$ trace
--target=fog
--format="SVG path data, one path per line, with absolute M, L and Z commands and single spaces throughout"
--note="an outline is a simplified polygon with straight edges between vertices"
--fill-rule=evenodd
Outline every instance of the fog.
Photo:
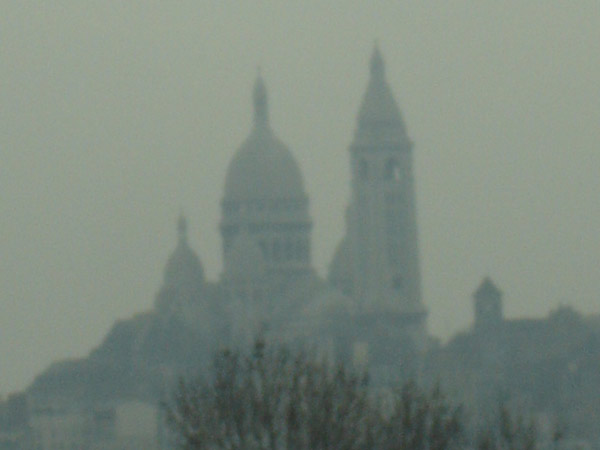
M 368 75 L 368 58 L 376 38 L 386 61 L 387 74 L 413 140 L 424 301 L 429 311 L 428 331 L 445 339 L 472 321 L 472 293 L 482 277 L 489 274 L 504 292 L 507 316 L 541 316 L 561 304 L 570 304 L 583 312 L 600 313 L 600 2 L 583 0 L 568 5 L 559 1 L 451 2 L 346 1 L 258 2 L 145 1 L 141 2 L 6 2 L 0 4 L 0 394 L 23 388 L 54 359 L 84 355 L 97 345 L 115 320 L 151 308 L 165 262 L 176 243 L 176 218 L 182 208 L 189 218 L 190 238 L 210 279 L 217 279 L 221 270 L 219 210 L 227 164 L 251 127 L 251 92 L 258 65 L 269 90 L 271 124 L 299 161 L 311 203 L 314 265 L 322 276 L 344 229 L 344 210 L 349 197 L 348 149 Z

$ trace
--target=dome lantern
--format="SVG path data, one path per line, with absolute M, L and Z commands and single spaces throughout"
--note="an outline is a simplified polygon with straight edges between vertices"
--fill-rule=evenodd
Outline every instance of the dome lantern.
M 179 217 L 177 226 L 178 234 L 178 238 L 180 242 L 184 242 L 187 241 L 187 220 L 183 213 L 184 212 L 181 212 Z
M 371 56 L 370 63 L 370 70 L 371 76 L 378 79 L 383 80 L 385 75 L 385 63 L 377 42 L 376 42 Z
M 264 81 L 262 77 L 259 73 L 255 82 L 254 87 L 253 95 L 254 107 L 254 120 L 256 125 L 264 125 L 268 124 L 268 101 L 266 87 Z

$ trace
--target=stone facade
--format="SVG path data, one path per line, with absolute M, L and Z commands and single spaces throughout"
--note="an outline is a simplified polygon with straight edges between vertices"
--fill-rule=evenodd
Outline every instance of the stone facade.
M 166 398 L 178 376 L 190 376 L 205 370 L 213 352 L 225 346 L 247 346 L 258 333 L 290 345 L 313 344 L 330 356 L 369 368 L 374 383 L 398 382 L 407 377 L 418 377 L 425 383 L 441 382 L 452 398 L 459 399 L 483 416 L 502 395 L 522 409 L 531 410 L 546 423 L 561 414 L 578 435 L 600 443 L 596 425 L 599 417 L 600 321 L 587 320 L 566 307 L 541 320 L 507 320 L 503 315 L 501 291 L 486 278 L 474 295 L 475 322 L 472 329 L 456 335 L 445 345 L 435 344 L 426 331 L 426 311 L 421 294 L 412 144 L 385 73 L 384 60 L 376 47 L 371 58 L 369 81 L 360 106 L 354 138 L 349 149 L 351 194 L 346 217 L 346 232 L 333 257 L 326 281 L 317 276 L 311 261 L 311 222 L 302 176 L 292 154 L 269 124 L 267 89 L 259 75 L 253 92 L 254 121 L 251 131 L 231 161 L 225 181 L 220 227 L 224 266 L 219 280 L 206 280 L 201 260 L 188 243 L 186 218 L 180 217 L 177 227 L 177 244 L 165 267 L 163 283 L 152 310 L 115 323 L 101 344 L 85 358 L 56 362 L 36 378 L 24 396 L 0 405 L 0 448 L 153 448 L 169 441 L 161 425 L 159 402 Z
M 37 377 L 27 393 L 38 411 L 53 411 L 32 423 L 44 437 L 44 429 L 87 428 L 94 411 L 118 409 L 124 402 L 133 400 L 155 405 L 180 375 L 189 375 L 205 369 L 211 353 L 222 346 L 247 346 L 257 334 L 293 345 L 312 344 L 333 357 L 371 366 L 381 381 L 401 367 L 416 371 L 415 356 L 422 355 L 426 347 L 425 312 L 421 298 L 412 163 L 412 147 L 391 90 L 385 78 L 383 58 L 376 47 L 371 58 L 370 78 L 359 112 L 355 136 L 350 151 L 352 195 L 347 222 L 347 234 L 333 260 L 328 280 L 321 279 L 313 268 L 311 258 L 311 220 L 302 175 L 291 152 L 270 126 L 267 90 L 260 74 L 255 83 L 253 95 L 254 122 L 249 134 L 235 154 L 226 173 L 220 226 L 224 267 L 219 281 L 206 280 L 200 259 L 188 243 L 186 218 L 179 217 L 177 244 L 166 265 L 163 285 L 158 293 L 153 310 L 116 323 L 101 345 L 86 358 L 59 362 Z M 71 423 L 73 419 L 83 421 L 78 428 Z

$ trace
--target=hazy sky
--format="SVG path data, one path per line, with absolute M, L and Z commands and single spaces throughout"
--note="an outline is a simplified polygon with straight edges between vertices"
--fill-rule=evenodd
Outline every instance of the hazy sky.
M 344 230 L 343 214 L 349 195 L 348 150 L 368 73 L 368 57 L 377 38 L 387 63 L 387 73 L 415 145 L 418 215 L 425 304 L 430 309 L 429 330 L 444 338 L 472 322 L 471 294 L 482 277 L 489 274 L 504 292 L 508 316 L 540 316 L 564 302 L 586 312 L 600 313 L 600 5 L 599 0 L 555 1 L 243 1 L 0 1 L 0 393 L 24 387 L 54 359 L 84 355 L 101 340 L 114 321 L 151 308 L 167 257 L 175 245 L 176 218 L 181 207 L 189 217 L 191 240 L 212 280 L 220 275 L 219 207 L 227 164 L 251 126 L 251 89 L 259 64 L 269 90 L 272 126 L 294 153 L 303 172 L 314 221 L 313 250 L 316 267 L 322 275 Z

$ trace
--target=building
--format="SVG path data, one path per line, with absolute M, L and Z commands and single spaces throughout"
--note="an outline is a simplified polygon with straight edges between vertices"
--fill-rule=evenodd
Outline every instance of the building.
M 509 319 L 504 316 L 502 293 L 490 278 L 485 277 L 473 294 L 474 323 L 470 329 L 453 336 L 447 344 L 431 350 L 427 356 L 423 372 L 428 383 L 441 383 L 444 391 L 465 405 L 475 418 L 484 420 L 496 414 L 500 405 L 505 405 L 525 419 L 533 418 L 542 434 L 550 435 L 557 426 L 566 430 L 568 439 L 564 446 L 579 440 L 588 443 L 590 447 L 574 446 L 565 448 L 600 448 L 600 433 L 597 426 L 600 415 L 600 331 L 597 316 L 586 317 L 569 307 L 562 306 L 550 312 L 547 317 Z
M 483 417 L 500 400 L 532 412 L 543 426 L 557 418 L 570 427 L 570 434 L 594 443 L 600 442 L 596 424 L 600 415 L 600 320 L 583 317 L 569 308 L 561 308 L 542 319 L 505 319 L 501 291 L 486 277 L 474 294 L 475 319 L 472 328 L 456 335 L 446 345 L 435 345 L 426 332 L 426 311 L 421 294 L 412 144 L 386 76 L 384 60 L 376 47 L 371 57 L 368 84 L 360 105 L 354 137 L 349 149 L 351 196 L 346 215 L 346 233 L 340 240 L 325 280 L 314 271 L 311 258 L 311 221 L 302 174 L 291 152 L 270 125 L 267 88 L 260 74 L 255 83 L 252 98 L 254 120 L 251 131 L 232 158 L 225 178 L 220 223 L 224 269 L 218 280 L 206 280 L 201 259 L 188 243 L 188 223 L 182 214 L 177 224 L 177 243 L 165 266 L 163 283 L 151 310 L 115 323 L 101 344 L 85 358 L 56 362 L 36 378 L 27 391 L 26 405 L 22 399 L 0 407 L 0 426 L 0 448 L 26 448 L 34 441 L 38 448 L 149 448 L 169 440 L 162 432 L 159 402 L 167 396 L 176 378 L 204 371 L 214 351 L 224 346 L 244 347 L 258 334 L 292 345 L 311 344 L 333 357 L 368 367 L 374 382 L 383 384 L 417 376 L 426 383 L 442 382 L 444 390 Z
M 385 64 L 379 49 L 375 48 L 370 60 L 370 79 L 359 110 L 356 130 L 350 149 L 352 195 L 346 218 L 347 231 L 338 248 L 330 269 L 329 281 L 355 302 L 357 312 L 355 326 L 357 340 L 366 350 L 372 370 L 384 377 L 389 371 L 389 360 L 402 361 L 413 360 L 425 351 L 428 343 L 425 324 L 426 311 L 422 301 L 418 248 L 414 179 L 412 165 L 412 143 L 408 136 L 400 111 L 385 76 Z
M 421 296 L 411 144 L 399 109 L 385 76 L 385 64 L 377 47 L 371 56 L 369 80 L 360 106 L 353 143 L 349 148 L 352 194 L 347 212 L 347 229 L 330 266 L 327 281 L 314 271 L 311 258 L 311 221 L 302 174 L 292 154 L 270 125 L 267 88 L 260 74 L 256 79 L 252 97 L 254 119 L 252 129 L 231 160 L 225 180 L 220 223 L 224 268 L 218 281 L 206 280 L 201 260 L 188 243 L 186 218 L 181 215 L 177 227 L 177 244 L 165 267 L 163 283 L 152 310 L 115 324 L 104 340 L 87 358 L 55 363 L 36 378 L 28 393 L 37 415 L 31 422 L 44 441 L 79 442 L 88 437 L 98 411 L 113 411 L 134 400 L 155 406 L 177 376 L 203 371 L 213 351 L 222 346 L 245 346 L 259 333 L 291 345 L 311 344 L 338 359 L 369 365 L 377 382 L 388 381 L 391 374 L 416 375 L 429 341 L 425 327 L 426 312 Z M 72 428 L 73 441 L 66 438 Z

